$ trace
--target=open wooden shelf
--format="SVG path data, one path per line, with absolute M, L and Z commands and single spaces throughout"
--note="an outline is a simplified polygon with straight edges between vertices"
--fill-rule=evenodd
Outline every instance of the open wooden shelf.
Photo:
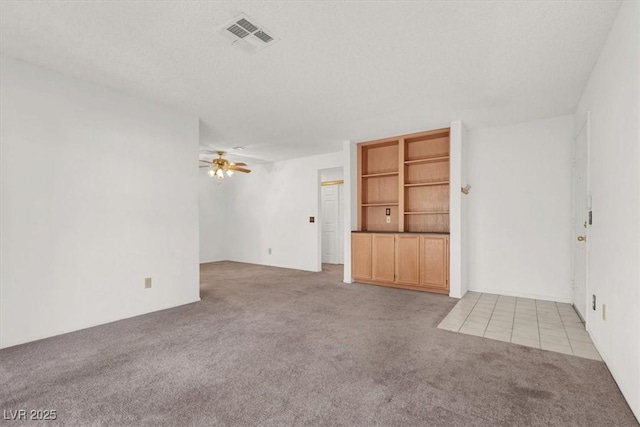
M 443 214 L 448 216 L 449 212 L 429 211 L 407 211 L 403 213 L 406 215 L 441 215 Z
M 450 157 L 448 156 L 443 156 L 439 157 L 425 158 L 413 160 L 407 160 L 403 163 L 406 165 L 415 165 L 432 163 L 437 162 L 449 161 Z
M 404 231 L 409 232 L 449 232 L 449 212 L 431 211 L 422 211 L 420 212 L 405 212 Z
M 362 204 L 363 207 L 368 207 L 385 206 L 396 206 L 400 205 L 396 202 L 391 202 L 389 203 L 374 203 Z
M 449 181 L 443 181 L 439 182 L 428 182 L 418 183 L 404 184 L 405 187 L 411 187 L 430 186 L 434 186 L 449 185 Z
M 372 174 L 362 175 L 362 178 L 372 178 L 381 177 L 392 176 L 396 176 L 400 173 L 396 171 L 395 172 L 391 172 L 379 173 Z

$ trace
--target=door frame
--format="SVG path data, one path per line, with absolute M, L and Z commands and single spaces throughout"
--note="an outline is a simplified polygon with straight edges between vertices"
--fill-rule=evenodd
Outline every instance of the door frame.
M 337 213 L 336 220 L 337 224 L 335 232 L 336 232 L 336 237 L 335 241 L 336 245 L 336 259 L 330 264 L 343 264 L 344 256 L 344 246 L 343 242 L 344 226 L 344 197 L 343 186 L 344 182 L 341 178 L 340 180 L 321 181 L 320 185 L 321 189 L 320 200 L 319 219 L 321 255 L 321 260 L 323 256 L 324 247 L 323 238 L 324 231 L 323 228 L 324 224 L 323 211 L 323 207 L 322 188 L 331 186 L 336 188 Z
M 309 217 L 309 221 L 314 223 L 316 238 L 316 271 L 318 272 L 322 271 L 322 214 L 322 182 L 331 179 L 332 177 L 322 176 L 329 171 L 336 171 L 340 170 L 339 179 L 343 181 L 343 198 L 342 215 L 344 232 L 346 234 L 344 230 L 351 229 L 350 226 L 344 223 L 344 212 L 346 212 L 350 202 L 345 199 L 344 188 L 344 181 L 345 167 L 341 165 L 328 167 L 318 168 L 316 171 L 316 202 L 315 211 L 312 221 Z M 346 243 L 343 239 L 343 253 L 347 248 Z M 349 241 L 349 254 L 350 252 L 350 239 Z M 351 269 L 351 265 L 349 264 L 348 268 Z
M 584 130 L 586 139 L 585 143 L 586 147 L 584 170 L 586 206 L 587 212 L 592 211 L 590 176 L 591 155 L 590 151 L 591 143 L 591 112 L 587 111 L 585 117 L 577 128 L 573 140 L 572 173 L 572 220 L 571 237 L 572 241 L 571 276 L 571 301 L 575 308 L 574 291 L 575 287 L 576 265 L 575 266 L 577 244 L 575 240 L 576 236 L 575 230 L 580 226 L 576 222 L 576 208 L 575 204 L 576 190 L 576 179 L 577 142 L 580 135 Z M 584 270 L 585 290 L 584 303 L 585 311 L 583 320 L 586 325 L 588 316 L 590 304 L 589 304 L 591 292 L 589 278 L 589 229 L 591 224 L 587 223 L 587 227 L 583 230 L 586 237 L 585 246 L 585 261 Z M 582 318 L 582 313 L 576 310 L 578 316 Z

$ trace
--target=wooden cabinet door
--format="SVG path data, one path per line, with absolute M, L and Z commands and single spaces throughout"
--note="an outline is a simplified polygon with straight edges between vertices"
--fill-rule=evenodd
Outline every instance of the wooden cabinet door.
M 396 239 L 396 283 L 417 286 L 420 282 L 420 240 L 418 235 L 405 235 L 397 234 Z
M 372 242 L 371 241 L 372 235 L 367 233 L 352 233 L 352 275 L 354 279 L 362 279 L 371 280 L 371 246 Z
M 394 282 L 395 278 L 395 234 L 372 234 L 372 279 L 374 280 L 386 282 Z
M 444 291 L 449 290 L 448 275 L 448 241 L 446 236 L 420 236 L 420 286 L 422 286 Z

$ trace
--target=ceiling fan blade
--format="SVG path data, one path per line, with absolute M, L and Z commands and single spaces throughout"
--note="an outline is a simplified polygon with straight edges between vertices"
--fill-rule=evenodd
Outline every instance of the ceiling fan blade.
M 205 166 L 200 165 L 199 168 L 209 168 L 210 166 L 209 165 Z
M 251 170 L 244 168 L 233 165 L 235 166 L 231 166 L 231 165 L 227 168 L 230 170 L 237 171 L 237 172 L 250 173 L 251 171 Z
M 238 166 L 247 166 L 247 164 L 243 162 L 235 162 L 230 164 L 233 164 L 231 165 Z

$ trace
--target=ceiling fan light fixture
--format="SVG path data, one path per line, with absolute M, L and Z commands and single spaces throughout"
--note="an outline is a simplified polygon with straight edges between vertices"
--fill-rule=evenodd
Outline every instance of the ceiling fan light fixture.
M 210 161 L 200 160 L 202 162 L 208 163 L 208 166 L 199 166 L 202 167 L 210 167 L 207 173 L 212 178 L 215 176 L 219 181 L 225 178 L 225 172 L 228 177 L 231 177 L 235 172 L 250 173 L 250 169 L 246 168 L 247 164 L 243 162 L 231 162 L 223 158 L 224 151 L 217 151 L 218 157 Z

